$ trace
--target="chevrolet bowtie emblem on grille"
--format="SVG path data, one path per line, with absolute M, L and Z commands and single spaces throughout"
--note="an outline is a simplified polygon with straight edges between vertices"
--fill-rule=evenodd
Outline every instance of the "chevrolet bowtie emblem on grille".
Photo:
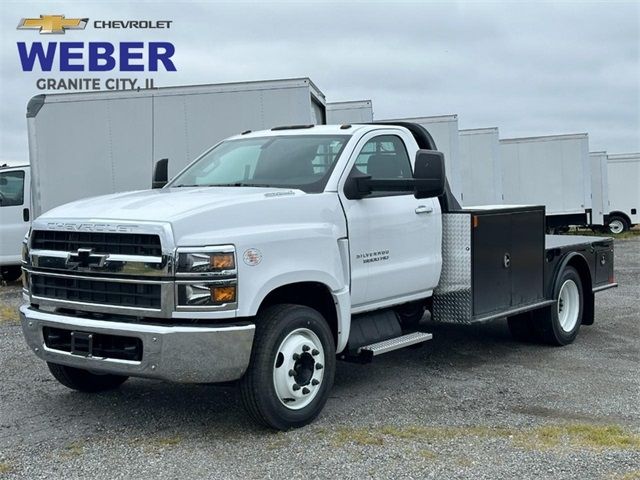
M 64 15 L 40 15 L 40 18 L 23 18 L 19 23 L 17 29 L 39 29 L 41 34 L 64 34 L 66 29 L 85 29 L 88 19 L 89 18 L 75 19 L 66 19 Z
M 92 249 L 81 248 L 75 253 L 69 253 L 66 261 L 66 265 L 71 268 L 80 268 L 103 267 L 105 262 L 108 257 L 108 254 L 94 254 Z

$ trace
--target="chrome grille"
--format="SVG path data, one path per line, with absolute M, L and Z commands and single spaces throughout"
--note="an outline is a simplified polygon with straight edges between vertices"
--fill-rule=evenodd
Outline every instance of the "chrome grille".
M 106 281 L 99 278 L 81 278 L 69 276 L 41 275 L 36 272 L 31 272 L 30 277 L 31 294 L 35 297 L 51 299 L 68 302 L 77 302 L 85 304 L 102 304 L 108 306 L 115 306 L 145 309 L 160 309 L 162 305 L 162 297 L 161 284 L 154 283 Z
M 127 233 L 95 232 L 81 232 L 46 230 L 34 230 L 32 238 L 31 248 L 43 250 L 72 252 L 82 248 L 92 249 L 95 253 L 105 253 L 123 255 L 156 256 L 162 256 L 161 244 L 159 235 L 151 234 Z

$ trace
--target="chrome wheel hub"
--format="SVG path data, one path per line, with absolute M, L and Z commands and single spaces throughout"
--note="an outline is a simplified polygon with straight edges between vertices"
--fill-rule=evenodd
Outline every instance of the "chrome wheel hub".
M 311 329 L 301 328 L 295 330 L 288 334 L 279 346 L 273 366 L 273 380 L 276 393 L 281 403 L 289 409 L 296 410 L 303 408 L 309 404 L 319 392 L 323 380 L 325 357 L 324 350 L 318 337 Z

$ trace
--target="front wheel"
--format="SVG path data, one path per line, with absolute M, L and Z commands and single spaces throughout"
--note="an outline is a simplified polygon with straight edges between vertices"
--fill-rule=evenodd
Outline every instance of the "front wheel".
M 269 307 L 256 317 L 256 332 L 249 367 L 239 384 L 242 401 L 249 414 L 257 421 L 271 428 L 282 430 L 304 426 L 316 418 L 326 403 L 334 378 L 336 361 L 335 354 L 335 341 L 326 320 L 316 310 L 303 306 L 286 304 Z
M 0 277 L 4 280 L 8 282 L 13 282 L 17 280 L 21 277 L 22 272 L 20 266 L 9 265 L 11 266 L 4 266 L 0 267 Z

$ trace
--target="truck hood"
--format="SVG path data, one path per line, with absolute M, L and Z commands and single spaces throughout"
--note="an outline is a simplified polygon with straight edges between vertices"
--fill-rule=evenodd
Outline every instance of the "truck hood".
M 204 245 L 233 242 L 242 237 L 260 232 L 278 232 L 288 235 L 295 231 L 307 231 L 307 235 L 328 228 L 337 239 L 346 235 L 345 221 L 337 194 L 333 192 L 310 194 L 293 189 L 250 187 L 181 187 L 114 194 L 80 200 L 55 208 L 37 218 L 32 227 L 49 229 L 52 224 L 61 223 L 152 223 L 170 224 L 177 246 Z
M 305 195 L 303 191 L 290 189 L 249 187 L 181 187 L 178 188 L 147 190 L 113 194 L 83 199 L 57 207 L 42 215 L 39 219 L 78 219 L 87 220 L 92 219 L 111 220 L 175 222 L 205 211 L 211 211 L 234 205 L 260 202 L 281 196 Z

